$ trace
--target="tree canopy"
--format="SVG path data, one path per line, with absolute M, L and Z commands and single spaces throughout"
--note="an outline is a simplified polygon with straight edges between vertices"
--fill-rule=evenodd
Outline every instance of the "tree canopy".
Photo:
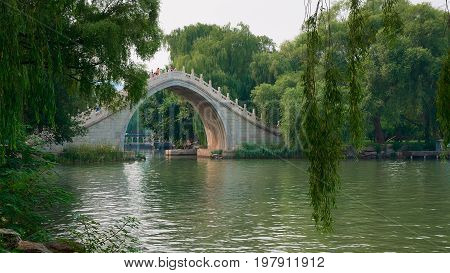
M 361 105 L 364 137 L 383 144 L 387 139 L 431 141 L 440 137 L 440 130 L 438 125 L 436 104 L 439 76 L 445 74 L 442 65 L 448 50 L 448 35 L 445 35 L 446 24 L 445 13 L 426 4 L 411 4 L 406 1 L 397 1 L 395 8 L 391 8 L 392 12 L 398 13 L 394 20 L 400 19 L 401 25 L 395 28 L 395 33 L 391 34 L 383 22 L 384 14 L 383 6 L 385 1 L 367 1 L 361 8 L 365 23 L 363 40 L 367 43 L 366 53 L 357 71 L 363 72 L 358 78 L 362 98 Z M 289 77 L 294 81 L 296 77 L 295 73 L 303 73 L 306 53 L 306 33 L 301 33 L 298 37 L 283 44 L 279 50 L 256 55 L 251 65 L 251 72 L 256 82 L 264 86 L 265 90 L 273 89 L 272 93 L 264 94 L 268 99 L 284 92 L 276 88 L 278 79 Z M 330 29 L 333 46 L 333 62 L 341 76 L 338 86 L 346 97 L 350 95 L 348 82 L 349 62 L 347 45 L 349 29 L 346 18 L 342 16 L 348 8 L 348 2 L 339 2 L 317 19 L 322 22 L 330 15 Z M 258 102 L 254 101 L 258 112 L 268 112 L 271 104 L 258 98 Z M 318 86 L 324 86 L 325 68 L 319 65 L 316 73 Z M 319 63 L 324 61 L 326 43 L 318 43 Z M 318 31 L 320 40 L 325 41 L 326 30 L 321 22 Z M 349 140 L 349 127 L 348 120 L 344 126 L 344 137 Z M 257 95 L 262 87 L 256 86 L 252 92 Z M 290 126 L 283 123 L 283 113 L 281 113 L 281 128 Z M 318 88 L 319 96 L 323 96 L 322 88 Z M 349 104 L 345 103 L 344 109 L 349 109 Z M 298 96 L 297 103 L 302 99 Z M 274 85 L 270 88 L 267 84 Z
M 162 34 L 157 22 L 159 11 L 159 0 L 86 1 L 76 0 L 52 1 L 27 1 L 7 0 L 0 3 L 0 23 L 3 30 L 0 35 L 0 150 L 15 150 L 17 137 L 25 127 L 30 130 L 40 130 L 44 128 L 63 139 L 73 134 L 67 131 L 67 126 L 71 127 L 71 119 L 88 106 L 99 105 L 112 105 L 120 98 L 134 103 L 140 99 L 146 85 L 147 74 L 143 68 L 130 60 L 133 52 L 143 59 L 149 59 L 159 47 Z M 113 85 L 122 81 L 129 95 L 123 98 L 119 96 Z
M 236 27 L 199 24 L 201 23 L 175 30 L 167 36 L 165 40 L 168 46 L 172 63 L 179 68 L 184 66 L 188 73 L 191 69 L 195 69 L 197 74 L 203 74 L 205 80 L 211 80 L 215 86 L 220 86 L 224 93 L 230 93 L 231 96 L 243 101 L 249 101 L 250 97 L 250 92 L 256 84 L 255 80 L 252 78 L 249 65 L 257 53 L 270 52 L 274 50 L 274 43 L 267 36 L 257 36 L 251 33 L 249 27 L 241 23 Z

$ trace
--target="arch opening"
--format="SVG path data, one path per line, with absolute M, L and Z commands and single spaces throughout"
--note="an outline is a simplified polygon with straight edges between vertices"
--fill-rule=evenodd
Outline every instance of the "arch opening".
M 169 90 L 176 95 L 182 98 L 191 105 L 193 109 L 198 115 L 203 125 L 206 136 L 207 150 L 227 150 L 226 133 L 223 119 L 220 115 L 218 109 L 219 106 L 212 100 L 200 92 L 196 86 L 185 86 L 175 82 L 166 86 L 161 86 L 158 88 L 150 88 L 147 93 L 146 97 L 144 98 L 131 110 L 121 135 L 121 147 L 124 147 L 126 142 L 125 138 L 127 130 L 133 116 L 148 98 L 163 90 Z

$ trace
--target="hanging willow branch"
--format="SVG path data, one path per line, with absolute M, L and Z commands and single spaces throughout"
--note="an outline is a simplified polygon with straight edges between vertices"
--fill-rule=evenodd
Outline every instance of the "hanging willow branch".
M 306 58 L 306 68 L 303 76 L 305 103 L 303 116 L 304 118 L 303 127 L 307 138 L 308 158 L 310 162 L 310 165 L 308 170 L 310 175 L 309 180 L 310 188 L 309 193 L 311 197 L 311 204 L 313 208 L 313 217 L 317 228 L 323 218 L 330 219 L 329 215 L 324 217 L 323 207 L 329 207 L 323 205 L 323 187 L 321 178 L 322 168 L 320 157 L 319 145 L 321 138 L 319 127 L 320 125 L 316 86 L 315 75 L 315 68 L 317 64 L 318 33 L 317 26 L 317 13 L 306 20 L 305 27 L 307 39 Z M 331 225 L 327 223 L 326 225 Z
M 4 160 L 5 152 L 14 149 L 23 129 L 23 113 L 25 108 L 34 115 L 29 117 L 39 123 L 45 118 L 53 125 L 56 108 L 55 101 L 55 88 L 61 76 L 61 49 L 59 45 L 53 45 L 48 41 L 52 41 L 53 36 L 49 35 L 44 26 L 35 20 L 30 20 L 17 11 L 21 8 L 19 2 L 14 0 L 0 2 L 0 22 L 6 31 L 2 31 L 0 35 L 0 150 L 0 163 Z M 52 24 L 56 32 L 60 31 L 61 23 L 55 19 Z M 25 35 L 23 31 L 28 32 L 26 47 L 20 39 Z M 24 60 L 33 59 L 28 66 L 22 65 Z
M 351 142 L 358 151 L 361 148 L 363 135 L 363 116 L 362 107 L 363 93 L 360 82 L 360 78 L 362 77 L 361 70 L 362 61 L 367 48 L 367 43 L 364 34 L 365 20 L 362 8 L 361 0 L 350 0 L 350 11 L 348 21 L 349 26 L 348 41 L 348 58 L 349 80 L 349 123 L 351 139 Z
M 318 230 L 328 232 L 333 230 L 333 224 L 332 209 L 336 207 L 336 196 L 340 183 L 340 178 L 338 171 L 340 160 L 342 156 L 342 145 L 341 132 L 343 121 L 343 97 L 338 87 L 339 74 L 334 61 L 334 50 L 332 41 L 329 9 L 326 28 L 327 32 L 325 43 L 324 80 L 325 84 L 322 101 L 318 99 L 318 93 L 316 85 L 316 71 L 321 53 L 319 29 L 319 14 L 323 9 L 324 0 L 319 0 L 315 12 L 311 15 L 311 1 L 306 6 L 306 20 L 304 24 L 306 35 L 306 66 L 303 78 L 305 102 L 302 114 L 304 118 L 303 123 L 304 134 L 306 138 L 308 158 L 310 162 L 309 170 L 310 195 L 314 221 Z M 350 0 L 350 10 L 348 20 L 349 28 L 347 54 L 349 86 L 349 108 L 348 112 L 351 141 L 355 148 L 360 149 L 362 145 L 363 131 L 363 113 L 362 109 L 363 97 L 363 92 L 360 81 L 363 76 L 361 66 L 369 45 L 365 32 L 366 21 L 363 9 L 362 0 Z M 389 36 L 393 37 L 401 31 L 401 22 L 398 10 L 398 0 L 386 0 L 383 6 L 385 31 Z M 328 7 L 332 6 L 327 2 Z
M 306 68 L 303 78 L 305 102 L 303 113 L 304 120 L 302 125 L 306 136 L 308 145 L 307 153 L 310 164 L 308 171 L 310 175 L 309 180 L 309 192 L 313 209 L 313 217 L 317 229 L 324 232 L 329 232 L 333 230 L 333 223 L 332 210 L 336 205 L 336 193 L 339 187 L 340 180 L 338 169 L 341 156 L 342 100 L 341 94 L 338 88 L 338 73 L 333 61 L 333 49 L 331 41 L 330 19 L 327 23 L 328 34 L 326 40 L 327 44 L 325 62 L 325 83 L 324 96 L 322 101 L 323 105 L 319 105 L 318 92 L 316 86 L 316 68 L 319 63 L 319 51 L 320 39 L 318 30 L 319 26 L 319 5 L 323 3 L 319 0 L 315 13 L 307 19 L 304 26 L 306 33 Z

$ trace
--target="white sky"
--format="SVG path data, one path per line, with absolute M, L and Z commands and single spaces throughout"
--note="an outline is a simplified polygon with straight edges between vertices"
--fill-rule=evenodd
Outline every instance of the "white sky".
M 204 23 L 222 25 L 230 23 L 234 26 L 241 22 L 249 25 L 252 32 L 257 35 L 265 35 L 270 38 L 278 45 L 287 40 L 291 40 L 299 34 L 305 13 L 304 0 L 194 0 L 161 0 L 160 15 L 159 19 L 160 25 L 166 35 L 175 29 L 199 22 Z M 145 63 L 148 69 L 155 69 L 163 66 L 169 63 L 169 54 L 165 49 L 160 49 L 151 61 Z M 433 6 L 445 9 L 445 0 L 409 0 L 414 3 L 425 2 L 431 2 Z

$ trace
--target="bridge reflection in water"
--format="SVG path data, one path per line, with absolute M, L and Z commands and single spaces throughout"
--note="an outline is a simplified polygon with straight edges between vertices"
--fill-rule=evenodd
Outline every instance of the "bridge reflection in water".
M 134 134 L 126 133 L 125 138 L 124 150 L 131 150 L 140 149 L 149 150 L 154 148 L 154 145 L 153 140 L 150 135 L 140 134 Z

